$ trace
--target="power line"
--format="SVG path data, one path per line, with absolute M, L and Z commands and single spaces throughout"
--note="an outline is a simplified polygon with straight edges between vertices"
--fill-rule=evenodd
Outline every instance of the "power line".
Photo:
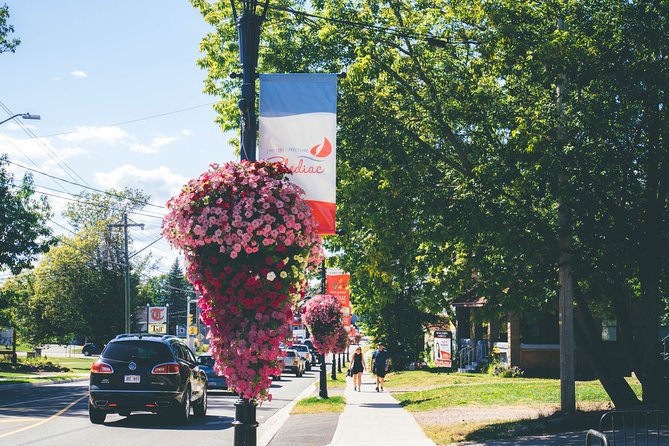
M 16 166 L 48 177 L 60 181 L 100 193 L 118 198 L 125 199 L 137 204 L 155 207 L 161 209 L 166 209 L 166 207 L 154 204 L 146 201 L 125 197 L 121 194 L 102 190 L 75 182 L 53 175 L 49 174 L 38 169 L 31 168 L 11 160 L 7 159 L 7 162 Z M 67 194 L 76 195 L 69 192 L 65 191 Z
M 424 41 L 433 46 L 444 47 L 451 45 L 469 45 L 477 42 L 467 40 L 457 41 L 452 41 L 443 37 L 439 37 L 425 34 L 421 34 L 410 31 L 403 30 L 399 28 L 393 27 L 382 26 L 369 23 L 352 21 L 348 20 L 321 16 L 303 11 L 299 11 L 289 7 L 283 7 L 271 4 L 267 6 L 269 8 L 290 13 L 296 16 L 301 16 L 347 26 L 373 30 L 406 38 L 410 38 Z
M 50 158 L 55 161 L 57 165 L 61 166 L 67 175 L 75 181 L 74 175 L 80 180 L 88 185 L 84 179 L 79 175 L 63 160 L 58 156 L 58 154 L 45 144 L 42 141 L 35 133 L 24 124 L 20 121 L 17 122 L 20 128 L 31 138 L 40 146 L 42 147 Z M 15 114 L 0 100 L 0 106 L 7 112 L 11 115 Z
M 55 133 L 44 135 L 42 137 L 48 137 L 66 135 L 70 134 L 83 133 L 93 131 L 99 129 L 103 127 L 107 127 L 123 125 L 157 118 L 192 110 L 215 104 L 213 101 L 209 103 L 201 104 L 196 106 L 158 114 L 121 122 L 100 126 L 93 127 L 84 129 L 65 132 Z

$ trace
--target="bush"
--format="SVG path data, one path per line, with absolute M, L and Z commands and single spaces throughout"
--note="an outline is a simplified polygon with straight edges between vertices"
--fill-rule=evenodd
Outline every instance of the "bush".
M 496 364 L 491 364 L 489 371 L 495 376 L 503 378 L 512 378 L 523 377 L 524 371 L 517 366 L 509 367 L 504 364 L 498 363 Z

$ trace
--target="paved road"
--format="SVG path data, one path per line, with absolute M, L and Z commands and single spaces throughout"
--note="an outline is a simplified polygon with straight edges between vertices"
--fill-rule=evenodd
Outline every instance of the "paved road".
M 227 392 L 211 392 L 209 396 L 209 408 L 206 418 L 194 418 L 185 426 L 174 425 L 157 415 L 146 413 L 134 413 L 127 417 L 109 414 L 104 425 L 94 425 L 88 420 L 87 403 L 87 382 L 75 382 L 24 389 L 4 390 L 0 387 L 0 446 L 39 445 L 97 446 L 114 445 L 147 445 L 160 444 L 171 445 L 215 444 L 224 445 L 233 444 L 234 432 L 231 424 L 234 418 L 234 403 L 237 397 Z M 284 375 L 280 381 L 272 385 L 273 400 L 257 408 L 257 420 L 261 425 L 280 409 L 289 403 L 316 380 L 319 369 L 315 368 L 300 378 Z

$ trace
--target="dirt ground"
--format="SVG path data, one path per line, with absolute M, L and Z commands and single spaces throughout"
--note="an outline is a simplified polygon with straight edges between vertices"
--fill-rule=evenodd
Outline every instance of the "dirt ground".
M 422 425 L 445 425 L 463 423 L 495 421 L 507 421 L 523 419 L 533 419 L 547 417 L 559 410 L 559 405 L 548 405 L 539 407 L 517 406 L 500 406 L 496 407 L 484 406 L 479 407 L 475 406 L 465 406 L 453 407 L 423 412 L 414 412 L 412 413 L 418 422 Z M 592 403 L 584 404 L 582 403 L 578 405 L 578 410 L 588 412 L 589 411 L 608 410 L 612 409 L 607 404 L 599 403 Z

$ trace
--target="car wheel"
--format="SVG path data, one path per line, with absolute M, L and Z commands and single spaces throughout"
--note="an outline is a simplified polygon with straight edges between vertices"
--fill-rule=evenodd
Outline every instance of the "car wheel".
M 201 399 L 197 403 L 193 404 L 193 412 L 196 417 L 203 417 L 206 415 L 208 402 L 207 389 L 204 387 L 203 392 Z
M 296 369 L 295 375 L 296 377 L 300 377 L 301 376 L 299 368 L 297 371 Z
M 187 387 L 184 394 L 183 400 L 177 407 L 173 417 L 175 422 L 179 424 L 186 424 L 189 420 L 190 416 L 191 404 L 191 392 L 189 387 Z
M 106 414 L 105 412 L 98 409 L 93 406 L 89 400 L 88 408 L 90 421 L 94 424 L 103 424 L 106 418 Z
M 130 416 L 131 412 L 129 411 L 122 411 L 124 412 L 119 412 L 120 417 L 121 416 L 126 417 Z
M 91 355 L 90 351 L 87 350 L 83 352 L 84 356 L 91 356 Z
M 306 368 L 307 371 L 310 371 L 311 369 L 311 364 L 309 364 Z

